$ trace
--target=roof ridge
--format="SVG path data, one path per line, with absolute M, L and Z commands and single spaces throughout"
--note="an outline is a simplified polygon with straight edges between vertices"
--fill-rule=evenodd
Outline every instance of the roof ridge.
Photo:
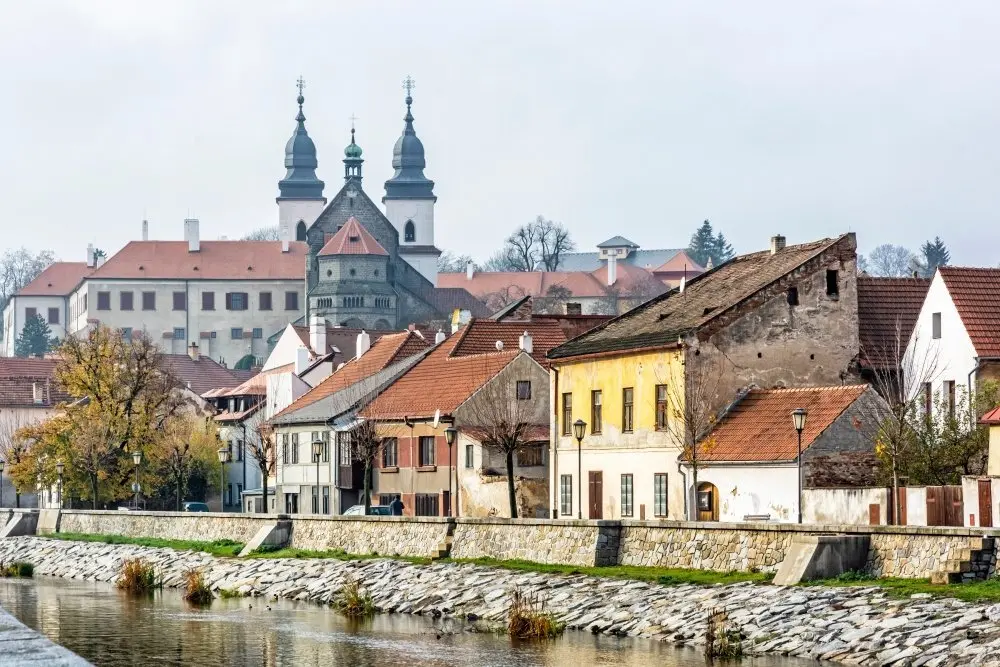
M 855 384 L 835 385 L 829 385 L 805 387 L 797 387 L 765 388 L 757 387 L 751 391 L 774 393 L 801 393 L 813 391 L 834 391 L 854 389 L 866 389 L 871 386 L 867 383 L 859 383 Z

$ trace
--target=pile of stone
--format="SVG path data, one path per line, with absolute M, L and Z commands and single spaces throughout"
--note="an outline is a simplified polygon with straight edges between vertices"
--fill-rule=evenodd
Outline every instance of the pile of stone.
M 242 595 L 286 598 L 328 604 L 345 582 L 355 580 L 369 591 L 379 612 L 474 618 L 500 623 L 506 618 L 511 589 L 516 588 L 543 601 L 545 609 L 571 629 L 625 636 L 636 636 L 683 645 L 704 646 L 708 615 L 722 610 L 744 635 L 743 648 L 747 654 L 778 654 L 864 665 L 927 667 L 982 665 L 1000 667 L 1000 607 L 918 596 L 904 600 L 891 599 L 878 587 L 787 587 L 738 584 L 721 586 L 663 585 L 636 581 L 520 572 L 463 564 L 446 563 L 419 565 L 386 559 L 353 561 L 281 559 L 226 559 L 198 553 L 135 546 L 69 542 L 32 537 L 0 539 L 0 561 L 25 560 L 35 564 L 35 574 L 114 582 L 122 560 L 140 556 L 155 564 L 167 586 L 181 586 L 184 571 L 200 567 L 213 589 L 238 590 Z

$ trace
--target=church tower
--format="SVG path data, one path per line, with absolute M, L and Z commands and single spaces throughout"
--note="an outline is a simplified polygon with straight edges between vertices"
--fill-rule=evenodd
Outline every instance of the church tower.
M 403 133 L 394 145 L 392 164 L 395 173 L 385 184 L 385 195 L 382 200 L 385 207 L 385 215 L 399 232 L 399 255 L 432 283 L 436 285 L 438 256 L 442 253 L 434 245 L 434 205 L 437 197 L 433 194 L 433 182 L 425 177 L 423 171 L 425 166 L 424 147 L 415 132 L 411 113 L 413 80 L 408 76 L 403 84 L 407 94 L 405 100 L 407 108 Z
M 352 116 L 351 137 L 351 143 L 344 149 L 345 159 L 343 160 L 345 167 L 345 184 L 354 181 L 360 189 L 360 183 L 362 179 L 362 165 L 364 161 L 362 157 L 362 149 L 355 141 L 355 129 Z
M 304 98 L 303 94 L 304 80 L 300 77 L 297 82 L 299 93 L 297 100 L 299 110 L 296 119 L 296 129 L 286 144 L 284 164 L 287 170 L 285 176 L 279 183 L 279 195 L 276 200 L 279 208 L 279 226 L 283 240 L 305 240 L 305 233 L 323 210 L 327 202 L 323 194 L 324 183 L 316 175 L 317 161 L 315 145 L 305 129 L 305 117 L 303 111 Z

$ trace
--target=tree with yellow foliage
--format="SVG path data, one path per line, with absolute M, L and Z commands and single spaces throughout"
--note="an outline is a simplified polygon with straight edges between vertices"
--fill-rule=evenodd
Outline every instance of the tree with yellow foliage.
M 162 498 L 169 494 L 173 496 L 175 511 L 181 511 L 183 499 L 187 496 L 192 477 L 203 477 L 208 484 L 218 482 L 220 472 L 217 451 L 221 443 L 211 422 L 192 414 L 176 416 L 168 420 L 162 433 L 151 453 L 150 469 L 156 472 L 155 480 L 150 487 Z

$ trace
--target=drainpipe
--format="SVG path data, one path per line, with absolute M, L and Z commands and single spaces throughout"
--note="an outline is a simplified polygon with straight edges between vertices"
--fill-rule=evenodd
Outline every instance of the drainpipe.
M 560 398 L 559 387 L 559 370 L 552 366 L 553 380 L 553 423 L 556 427 L 550 430 L 550 440 L 552 444 L 549 461 L 550 469 L 550 489 L 551 515 L 553 519 L 559 518 L 560 489 L 558 485 L 557 443 L 560 436 L 559 411 L 559 402 Z
M 246 479 L 246 454 L 245 456 L 247 435 L 246 434 L 246 423 L 244 419 L 241 425 L 243 436 L 242 444 L 240 453 L 242 462 L 243 490 L 245 492 L 247 488 Z M 243 498 L 241 493 L 240 498 L 240 513 L 244 512 L 244 508 L 242 502 Z
M 690 520 L 688 509 L 688 497 L 687 476 L 683 469 L 683 463 L 678 460 L 678 471 L 681 476 L 684 490 L 683 496 L 684 504 L 684 514 L 685 520 Z
M 967 379 L 967 385 L 968 399 L 970 403 L 970 408 L 972 407 L 973 389 L 972 381 L 974 376 L 980 369 L 982 365 L 982 361 L 979 357 L 975 357 L 975 366 L 969 373 Z M 970 418 L 973 428 L 975 425 L 976 416 L 973 410 L 970 409 Z

